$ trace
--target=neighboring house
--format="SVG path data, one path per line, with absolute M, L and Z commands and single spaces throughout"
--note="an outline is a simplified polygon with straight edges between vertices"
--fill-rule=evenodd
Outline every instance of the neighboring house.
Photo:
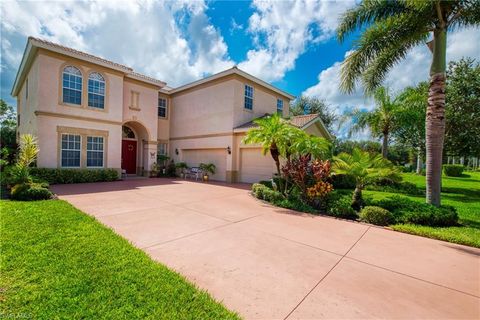
M 211 179 L 232 182 L 253 182 L 271 177 L 274 168 L 272 158 L 262 155 L 258 146 L 245 146 L 241 141 L 252 120 L 268 113 L 280 112 L 286 117 L 289 113 L 289 104 L 293 96 L 235 67 L 211 76 L 177 88 L 169 88 L 165 82 L 136 73 L 129 67 L 50 42 L 30 37 L 27 44 L 12 90 L 12 96 L 17 97 L 18 125 L 17 134 L 31 133 L 38 137 L 40 151 L 37 160 L 38 167 L 57 168 L 113 168 L 119 171 L 123 169 L 129 174 L 148 175 L 159 154 L 169 155 L 175 162 L 185 161 L 189 166 L 198 166 L 200 162 L 216 164 L 217 172 Z M 309 133 L 330 138 L 330 135 L 316 114 L 291 118 L 291 122 Z

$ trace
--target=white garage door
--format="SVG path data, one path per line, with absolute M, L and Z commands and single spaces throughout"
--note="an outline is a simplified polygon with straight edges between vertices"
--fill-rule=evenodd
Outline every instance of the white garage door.
M 215 164 L 216 168 L 216 173 L 210 176 L 211 180 L 226 181 L 226 161 L 227 153 L 225 149 L 190 149 L 188 150 L 182 150 L 183 157 L 183 161 L 186 162 L 189 167 L 198 167 L 202 163 L 211 163 Z
M 264 156 L 262 153 L 260 148 L 241 148 L 240 165 L 240 181 L 247 183 L 253 183 L 257 182 L 261 180 L 270 180 L 275 172 L 275 167 L 274 162 L 269 153 Z

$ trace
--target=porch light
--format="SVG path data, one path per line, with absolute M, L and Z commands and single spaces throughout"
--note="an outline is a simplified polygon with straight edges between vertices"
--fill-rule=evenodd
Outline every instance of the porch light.
M 175 152 L 175 154 L 178 155 L 179 153 L 178 149 L 176 147 Z
M 229 145 L 227 148 L 228 155 L 229 154 L 231 154 L 231 149 Z

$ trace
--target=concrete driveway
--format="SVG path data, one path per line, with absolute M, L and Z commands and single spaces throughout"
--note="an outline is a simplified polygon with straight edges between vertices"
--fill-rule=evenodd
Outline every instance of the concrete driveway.
M 358 223 L 342 221 L 326 217 L 315 217 L 273 207 L 252 198 L 248 193 L 248 186 L 163 179 L 137 179 L 119 182 L 53 186 L 54 191 L 63 199 L 90 214 L 146 252 L 154 259 L 179 272 L 201 288 L 206 289 L 218 300 L 248 319 L 346 319 L 363 318 L 480 319 L 480 250 L 468 247 L 395 232 Z

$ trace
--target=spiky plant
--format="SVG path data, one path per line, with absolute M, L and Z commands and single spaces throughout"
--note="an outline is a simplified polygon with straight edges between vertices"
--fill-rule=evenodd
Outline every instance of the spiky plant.
M 341 88 L 346 92 L 353 92 L 357 79 L 361 81 L 367 93 L 371 92 L 381 84 L 388 71 L 397 63 L 404 58 L 411 49 L 419 45 L 424 45 L 432 34 L 434 40 L 428 43 L 432 53 L 432 62 L 430 70 L 430 79 L 428 105 L 426 114 L 427 202 L 439 206 L 440 202 L 442 159 L 445 125 L 445 98 L 447 34 L 449 30 L 469 26 L 476 26 L 480 24 L 480 0 L 461 0 L 453 1 L 431 0 L 364 0 L 352 9 L 345 12 L 338 27 L 337 34 L 339 41 L 343 41 L 347 35 L 358 29 L 362 29 L 361 35 L 357 42 L 353 52 L 346 58 L 342 66 L 341 79 Z
M 355 180 L 356 184 L 352 199 L 352 207 L 358 211 L 362 207 L 364 203 L 362 195 L 362 191 L 369 182 L 376 178 L 384 177 L 385 178 L 398 178 L 398 172 L 391 162 L 385 159 L 379 154 L 371 154 L 358 148 L 354 148 L 351 154 L 345 153 L 341 153 L 337 156 L 333 157 L 333 163 L 332 168 L 335 174 L 343 174 L 352 176 Z

